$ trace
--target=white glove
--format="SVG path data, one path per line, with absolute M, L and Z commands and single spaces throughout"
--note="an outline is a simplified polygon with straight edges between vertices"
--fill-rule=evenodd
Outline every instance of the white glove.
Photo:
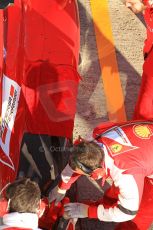
M 49 194 L 49 202 L 52 203 L 50 202 L 55 201 L 55 205 L 56 205 L 65 197 L 66 191 L 67 190 L 64 190 L 60 189 L 57 185 Z
M 64 206 L 64 216 L 67 216 L 69 218 L 84 218 L 88 217 L 88 210 L 89 206 L 85 204 L 79 203 L 69 203 L 65 205 Z

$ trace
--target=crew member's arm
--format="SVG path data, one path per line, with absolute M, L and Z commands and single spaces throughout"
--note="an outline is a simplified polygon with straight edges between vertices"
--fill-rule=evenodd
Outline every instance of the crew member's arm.
M 101 204 L 97 206 L 89 206 L 84 204 L 76 203 L 71 203 L 65 206 L 65 211 L 67 215 L 71 218 L 86 218 L 84 217 L 93 218 L 97 218 L 102 221 L 111 222 L 122 222 L 127 221 L 133 219 L 136 215 L 139 208 L 139 206 L 141 199 L 143 188 L 144 178 L 140 175 L 139 174 L 133 177 L 132 175 L 128 174 L 121 174 L 120 178 L 115 178 L 114 183 L 116 187 L 119 187 L 119 191 L 118 200 L 117 204 L 108 208 L 103 208 L 105 207 Z
M 114 207 L 111 207 L 107 209 L 105 209 L 103 205 L 99 205 L 98 207 L 89 207 L 88 214 L 89 218 L 97 218 L 103 221 L 109 221 L 122 222 L 127 221 L 133 219 L 136 215 L 139 208 L 139 204 L 141 199 L 143 188 L 144 182 L 144 178 L 140 175 L 132 176 L 134 175 L 126 174 L 121 174 L 120 178 L 116 178 L 114 181 L 115 186 L 119 188 L 118 202 L 117 203 Z
M 57 186 L 50 192 L 49 197 L 49 201 L 51 202 L 55 200 L 55 204 L 56 204 L 61 201 L 64 197 L 66 193 L 66 192 L 71 186 L 81 175 L 81 174 L 76 173 L 70 166 L 68 163 L 62 172 L 61 175 L 61 180 L 58 185 L 59 186 Z
M 81 174 L 76 173 L 70 166 L 68 163 L 62 172 L 61 175 L 61 181 L 59 183 L 58 187 L 63 190 L 66 190 L 67 191 L 71 186 L 81 175 Z

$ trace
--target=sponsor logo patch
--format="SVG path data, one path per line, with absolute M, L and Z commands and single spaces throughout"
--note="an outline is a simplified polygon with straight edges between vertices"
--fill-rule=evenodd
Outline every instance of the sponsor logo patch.
M 14 165 L 11 158 L 10 157 L 10 143 L 12 131 L 14 127 L 14 124 L 17 112 L 18 107 L 18 103 L 20 95 L 20 86 L 14 81 L 10 79 L 4 75 L 3 79 L 3 83 L 2 102 L 2 111 L 1 116 L 0 135 L 0 146 L 2 151 L 0 153 L 0 162 L 1 162 L 14 170 Z
M 119 127 L 115 127 L 112 131 L 110 131 L 104 135 L 103 134 L 102 141 L 108 149 L 111 155 L 114 156 L 131 151 L 138 148 L 137 146 L 133 146 L 123 130 Z
M 135 125 L 133 128 L 134 134 L 138 137 L 142 139 L 150 139 L 150 138 L 153 134 L 152 130 L 150 129 L 148 125 Z
M 6 137 L 8 130 L 9 122 L 10 122 L 14 112 L 16 101 L 17 95 L 17 91 L 15 90 L 13 85 L 10 86 L 10 91 L 8 99 L 8 102 L 5 114 L 5 118 L 3 120 L 1 127 L 1 131 L 0 135 L 3 143 L 5 144 L 6 138 Z

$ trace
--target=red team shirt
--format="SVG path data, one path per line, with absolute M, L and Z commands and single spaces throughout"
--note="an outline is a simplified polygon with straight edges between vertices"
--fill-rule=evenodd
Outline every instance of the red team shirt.
M 111 177 L 114 183 L 115 187 L 117 187 L 119 191 L 117 204 L 113 207 L 105 209 L 101 203 L 98 207 L 90 206 L 89 211 L 89 217 L 94 218 L 99 217 L 97 218 L 103 221 L 109 221 L 122 222 L 133 219 L 137 213 L 139 207 L 143 192 L 145 178 L 153 179 L 153 147 L 152 143 L 153 139 L 153 122 L 128 122 L 130 123 L 115 124 L 109 123 L 103 124 L 97 127 L 93 132 L 93 137 L 95 138 L 101 134 L 103 135 L 97 140 L 95 140 L 97 143 L 104 151 L 105 155 L 105 167 L 107 175 Z M 62 180 L 59 186 L 62 189 L 69 189 L 72 183 L 78 179 L 81 175 L 76 174 L 70 167 L 68 164 L 62 173 Z

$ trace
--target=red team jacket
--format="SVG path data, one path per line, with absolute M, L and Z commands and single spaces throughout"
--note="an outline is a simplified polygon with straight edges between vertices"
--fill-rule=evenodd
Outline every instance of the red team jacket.
M 153 43 L 153 8 L 150 6 L 149 1 L 150 0 L 144 0 L 144 3 L 147 7 L 144 12 L 144 17 L 146 24 L 147 33 L 147 37 L 144 44 L 144 53 L 149 53 L 151 50 Z
M 145 177 L 153 178 L 153 122 L 128 122 L 130 123 L 115 124 L 109 123 L 103 124 L 94 129 L 93 134 L 93 138 L 97 143 L 104 151 L 105 155 L 104 166 L 106 170 L 107 176 L 111 177 L 113 181 L 115 186 L 118 187 L 119 194 L 118 195 L 118 201 L 116 205 L 107 209 L 106 210 L 101 203 L 98 207 L 94 206 L 90 206 L 88 216 L 92 218 L 97 218 L 103 221 L 109 221 L 122 222 L 133 219 L 138 211 L 143 191 L 144 181 Z M 62 180 L 58 186 L 62 189 L 69 189 L 72 183 L 78 179 L 81 175 L 76 174 L 70 167 L 68 164 L 62 173 Z M 98 136 L 102 133 L 101 137 Z M 99 137 L 96 141 L 96 137 Z

